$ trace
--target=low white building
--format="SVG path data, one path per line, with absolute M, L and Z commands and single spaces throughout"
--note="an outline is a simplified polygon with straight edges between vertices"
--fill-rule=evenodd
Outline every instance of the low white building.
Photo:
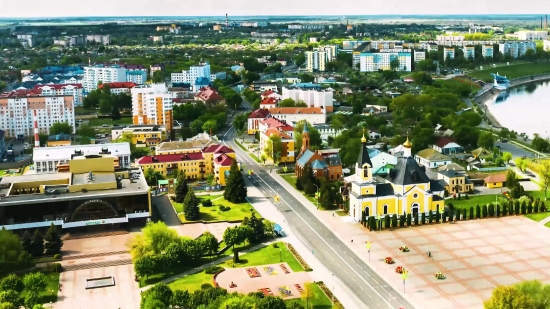
M 337 130 L 332 127 L 328 124 L 314 124 L 313 126 L 319 133 L 322 140 L 322 141 L 326 142 L 328 141 L 328 137 L 332 137 L 333 138 L 341 134 L 345 129 Z
M 444 155 L 431 148 L 427 148 L 419 152 L 415 155 L 415 159 L 419 164 L 424 166 L 427 168 L 435 168 L 446 165 L 452 163 L 452 159 Z
M 530 41 L 543 40 L 547 40 L 548 38 L 548 31 L 546 30 L 539 30 L 537 31 L 519 31 L 516 33 L 518 37 L 518 40 Z
M 426 59 L 426 52 L 424 51 L 416 51 L 415 49 L 414 54 L 414 62 L 417 63 Z
M 66 164 L 72 159 L 74 155 L 80 154 L 85 155 L 111 155 L 119 158 L 119 163 L 120 167 L 130 167 L 130 157 L 131 155 L 129 143 L 110 143 L 108 144 L 74 145 L 68 146 L 49 147 L 33 148 L 33 157 L 34 169 L 37 174 L 56 173 L 58 164 Z
M 334 109 L 333 106 L 334 99 L 332 90 L 328 89 L 321 90 L 319 85 L 311 84 L 311 87 L 305 84 L 295 84 L 297 85 L 282 88 L 282 100 L 289 98 L 294 100 L 296 102 L 302 101 L 311 107 L 316 107 L 324 109 L 328 113 L 332 113 Z
M 287 123 L 297 122 L 302 120 L 306 120 L 311 124 L 325 124 L 327 119 L 326 114 L 324 110 L 318 107 L 278 107 L 269 109 L 269 114 L 273 117 L 286 122 Z

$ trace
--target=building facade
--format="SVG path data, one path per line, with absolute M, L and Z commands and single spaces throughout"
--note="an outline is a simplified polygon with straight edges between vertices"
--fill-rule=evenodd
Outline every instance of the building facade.
M 75 106 L 81 106 L 83 103 L 83 88 L 81 84 L 49 84 L 47 85 L 38 85 L 34 87 L 34 91 L 38 93 L 43 96 L 73 96 L 73 102 Z
M 83 85 L 84 89 L 88 92 L 95 90 L 100 82 L 104 83 L 119 82 L 127 82 L 127 72 L 126 68 L 116 65 L 108 66 L 99 64 L 101 65 L 88 66 L 84 67 L 84 74 Z
M 493 45 L 482 45 L 482 56 L 486 58 L 491 57 L 491 58 L 494 57 L 494 49 Z
M 508 42 L 499 44 L 499 51 L 502 55 L 507 56 L 507 55 L 516 58 L 523 56 L 526 54 L 527 50 L 532 50 L 536 53 L 536 42 L 529 41 L 525 41 L 523 42 Z
M 260 108 L 260 109 L 253 111 L 249 116 L 247 120 L 247 132 L 250 136 L 254 134 L 260 130 L 260 122 L 267 118 L 270 115 L 268 110 Z
M 21 138 L 33 136 L 33 130 L 34 112 L 36 111 L 36 117 L 39 133 L 45 134 L 49 134 L 50 127 L 56 122 L 68 122 L 75 129 L 74 102 L 74 97 L 70 95 L 42 96 L 30 91 L 24 90 L 18 90 L 0 95 L 0 127 L 4 129 L 6 137 L 17 138 Z
M 414 54 L 414 62 L 417 63 L 426 59 L 426 52 L 424 51 L 416 51 L 415 49 Z
M 129 95 L 131 94 L 131 89 L 137 86 L 137 84 L 132 82 L 118 82 L 114 83 L 103 83 L 97 87 L 99 88 L 97 89 L 102 89 L 106 85 L 110 88 L 110 93 L 114 94 L 118 94 L 125 93 Z
M 517 32 L 518 40 L 526 41 L 547 40 L 548 38 L 548 31 L 546 30 L 541 30 L 539 31 L 519 31 Z
M 192 88 L 196 84 L 197 80 L 201 81 L 205 79 L 207 80 L 206 85 L 212 82 L 212 76 L 209 62 L 202 65 L 192 66 L 188 70 L 184 70 L 180 73 L 171 73 L 171 81 L 174 85 L 174 83 L 183 83 L 190 84 Z M 197 91 L 199 89 L 193 89 L 193 91 Z
M 305 120 L 312 124 L 322 124 L 326 123 L 326 113 L 324 109 L 317 107 L 277 107 L 269 109 L 269 112 L 272 117 L 287 122 L 285 123 L 297 122 Z
M 320 108 L 326 111 L 326 113 L 331 113 L 334 111 L 333 102 L 334 102 L 332 90 L 321 90 L 320 86 L 317 88 L 293 86 L 287 87 L 282 87 L 282 100 L 289 98 L 297 102 L 302 101 L 310 107 L 315 107 Z
M 111 139 L 116 140 L 120 138 L 127 139 L 131 140 L 131 143 L 137 147 L 144 147 L 155 148 L 163 142 L 168 139 L 168 134 L 167 130 L 165 126 L 153 125 L 131 125 L 124 128 L 118 129 L 113 129 L 111 132 Z
M 171 93 L 167 91 L 166 85 L 163 82 L 158 84 L 142 85 L 131 88 L 133 123 L 135 125 L 162 125 L 166 127 L 168 131 L 172 130 L 173 123 L 172 108 L 172 97 Z
M 443 49 L 444 61 L 446 61 L 448 59 L 455 59 L 455 50 L 454 48 L 450 48 L 446 47 L 444 48 Z
M 475 47 L 473 46 L 464 46 L 463 49 L 463 54 L 465 59 L 475 59 Z
M 412 53 L 410 49 L 382 49 L 377 52 L 364 52 L 360 53 L 359 60 L 360 72 L 375 72 L 381 70 L 391 70 L 391 64 L 394 59 L 397 59 L 399 61 L 399 65 L 394 69 L 398 71 L 410 72 L 412 69 Z

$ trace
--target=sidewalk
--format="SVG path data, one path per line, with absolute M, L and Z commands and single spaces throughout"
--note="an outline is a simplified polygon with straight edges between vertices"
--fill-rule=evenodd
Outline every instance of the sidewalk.
M 307 208 L 316 218 L 322 222 L 351 250 L 360 258 L 368 260 L 369 254 L 364 244 L 370 240 L 369 231 L 348 216 L 344 217 L 340 216 L 333 216 L 334 211 L 326 211 L 318 210 L 313 203 L 308 200 L 303 194 L 295 189 L 277 173 L 268 174 L 292 194 Z M 378 246 L 376 243 L 373 243 L 370 252 L 370 259 L 372 262 L 366 261 L 367 265 L 381 277 L 385 281 L 380 283 L 380 286 L 392 286 L 392 288 L 416 308 L 422 308 L 422 299 L 413 298 L 411 294 L 403 293 L 402 285 L 396 285 L 395 282 L 388 282 L 383 272 L 378 271 L 374 263 L 382 261 L 386 255 Z M 355 241 L 351 242 L 352 238 Z

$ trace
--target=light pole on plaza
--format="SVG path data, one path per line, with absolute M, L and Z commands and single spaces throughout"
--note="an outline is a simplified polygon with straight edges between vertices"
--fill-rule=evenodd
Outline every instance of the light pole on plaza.
M 405 284 L 406 280 L 408 277 L 408 271 L 404 269 L 403 270 L 403 271 L 401 275 L 403 282 L 403 291 L 405 294 Z
M 372 243 L 372 241 L 368 241 L 367 240 L 366 245 L 368 251 L 369 263 L 370 261 L 370 251 Z

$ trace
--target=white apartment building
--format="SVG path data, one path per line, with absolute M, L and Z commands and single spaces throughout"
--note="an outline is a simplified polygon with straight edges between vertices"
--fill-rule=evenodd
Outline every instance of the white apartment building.
M 126 82 L 131 82 L 136 84 L 139 85 L 145 84 L 147 80 L 147 70 L 145 69 L 137 69 L 133 70 L 126 70 Z
M 306 59 L 307 70 L 311 72 L 316 71 L 326 71 L 326 63 L 332 61 L 336 60 L 339 49 L 338 45 L 327 45 L 325 46 L 321 46 L 313 49 L 313 51 L 308 51 L 305 53 Z
M 306 120 L 312 124 L 326 124 L 326 114 L 324 110 L 318 107 L 276 107 L 269 109 L 269 112 L 272 117 L 288 123 L 298 122 L 302 120 Z
M 74 97 L 71 95 L 49 96 L 41 96 L 28 90 L 17 90 L 0 95 L 0 127 L 5 131 L 6 137 L 21 138 L 28 136 L 33 136 L 34 120 L 34 112 L 36 109 L 38 128 L 40 133 L 49 134 L 50 127 L 56 122 L 68 122 L 73 128 L 73 133 L 75 128 L 74 105 Z
M 463 54 L 465 59 L 471 59 L 469 58 L 475 59 L 475 47 L 473 46 L 464 46 L 462 50 L 463 50 Z
M 84 73 L 83 86 L 86 91 L 89 92 L 96 89 L 99 82 L 107 83 L 116 82 L 127 82 L 127 72 L 126 68 L 121 67 L 117 65 L 107 67 L 103 65 L 96 65 L 94 66 L 88 66 L 84 67 Z
M 536 52 L 536 43 L 532 41 L 524 41 L 522 42 L 508 42 L 499 44 L 499 52 L 503 55 L 509 55 L 513 57 L 513 58 L 517 58 L 525 55 L 526 51 L 530 49 Z
M 45 85 L 39 85 L 35 86 L 33 90 L 43 96 L 61 96 L 68 95 L 73 96 L 73 101 L 75 106 L 79 106 L 83 104 L 83 88 L 81 84 L 49 84 Z
M 172 112 L 172 93 L 168 91 L 167 86 L 163 83 L 156 84 L 144 85 L 137 86 L 131 89 L 132 101 L 132 105 L 133 125 L 143 125 L 147 124 L 156 125 L 165 125 L 168 131 L 172 130 L 173 121 Z
M 211 69 L 209 63 L 202 64 L 204 65 L 191 66 L 189 70 L 184 70 L 180 73 L 171 73 L 171 83 L 186 83 L 192 86 L 199 84 L 200 85 L 205 82 L 199 79 L 207 79 L 208 83 L 213 82 L 212 78 Z M 192 90 L 197 92 L 198 90 Z
M 108 85 L 109 87 L 110 93 L 114 94 L 118 94 L 125 93 L 129 95 L 130 95 L 130 91 L 133 87 L 137 86 L 137 84 L 130 82 L 120 82 L 116 83 L 103 83 L 97 88 L 102 90 L 103 86 Z
M 361 52 L 359 58 L 360 72 L 375 72 L 381 70 L 391 70 L 390 64 L 392 60 L 397 59 L 399 60 L 399 66 L 395 69 L 398 71 L 410 72 L 412 68 L 412 51 L 409 49 L 401 49 L 397 50 L 393 49 L 382 49 L 377 52 Z
M 486 58 L 489 57 L 494 57 L 494 49 L 493 45 L 483 45 L 482 48 L 482 56 Z
M 540 30 L 538 31 L 519 31 L 516 33 L 518 37 L 518 40 L 527 41 L 543 40 L 547 40 L 548 38 L 548 31 L 546 30 Z
M 444 59 L 445 62 L 447 59 L 447 58 L 451 59 L 455 59 L 455 49 L 453 48 L 449 48 L 445 47 L 443 51 Z
M 550 51 L 550 40 L 544 40 L 543 43 L 543 47 L 544 51 Z
M 426 59 L 426 52 L 424 51 L 414 51 L 414 62 L 417 63 Z
M 304 89 L 297 87 L 289 86 L 291 87 L 282 87 L 282 100 L 289 98 L 294 100 L 295 102 L 302 101 L 309 105 L 307 106 L 321 108 L 327 112 L 325 113 L 329 113 L 333 112 L 333 90 L 308 89 Z

